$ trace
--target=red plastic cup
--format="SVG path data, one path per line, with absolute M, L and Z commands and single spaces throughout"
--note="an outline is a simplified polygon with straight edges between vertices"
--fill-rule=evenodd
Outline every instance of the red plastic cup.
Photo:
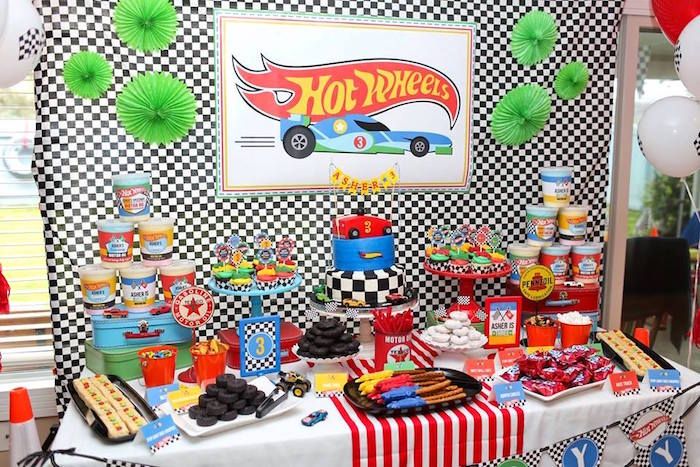
M 592 327 L 592 323 L 586 324 L 568 324 L 560 322 L 561 330 L 561 348 L 567 348 L 576 345 L 584 345 L 588 344 L 590 334 Z
M 206 380 L 215 378 L 220 375 L 225 373 L 226 367 L 226 358 L 228 346 L 224 344 L 220 344 L 222 348 L 220 352 L 213 354 L 200 354 L 192 351 L 196 346 L 191 347 L 190 351 L 192 358 L 193 366 L 196 376 L 197 384 L 200 384 Z
M 635 328 L 633 333 L 633 337 L 648 347 L 650 347 L 650 334 L 648 329 L 644 327 Z
M 553 347 L 555 344 L 559 328 L 555 325 L 549 326 L 537 326 L 526 323 L 527 343 L 528 347 Z
M 177 348 L 173 346 L 163 345 L 143 348 L 137 352 L 141 363 L 141 367 L 146 387 L 153 387 L 172 384 L 174 380 L 176 366 Z M 152 352 L 155 353 L 167 350 L 173 352 L 169 357 L 157 358 L 153 358 L 146 355 Z
M 383 371 L 385 363 L 397 363 L 411 360 L 411 349 L 408 343 L 411 341 L 412 331 L 409 332 L 400 334 L 383 334 L 379 332 L 375 332 L 375 371 Z

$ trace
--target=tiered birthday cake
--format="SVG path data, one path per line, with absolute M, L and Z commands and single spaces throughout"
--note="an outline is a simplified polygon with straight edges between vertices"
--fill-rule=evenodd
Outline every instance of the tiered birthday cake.
M 332 244 L 334 263 L 334 268 L 327 271 L 325 275 L 325 297 L 315 296 L 330 301 L 341 302 L 344 306 L 357 307 L 374 307 L 378 305 L 395 303 L 407 300 L 403 269 L 395 264 L 394 241 L 391 222 L 385 219 L 366 215 L 363 209 L 359 209 L 352 215 L 333 219 L 332 231 L 333 235 Z

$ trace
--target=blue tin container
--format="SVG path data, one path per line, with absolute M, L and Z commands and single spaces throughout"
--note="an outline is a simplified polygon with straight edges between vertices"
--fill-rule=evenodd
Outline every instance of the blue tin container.
M 173 317 L 171 312 L 154 316 L 147 313 L 131 314 L 124 318 L 108 318 L 102 315 L 92 316 L 93 338 L 93 346 L 97 349 L 109 349 L 139 346 L 143 347 L 155 344 L 175 344 L 191 341 L 193 331 L 178 324 Z
M 336 269 L 347 271 L 364 271 L 390 268 L 395 263 L 394 248 L 394 235 L 382 235 L 384 236 L 353 239 L 347 239 L 333 238 L 333 255 Z

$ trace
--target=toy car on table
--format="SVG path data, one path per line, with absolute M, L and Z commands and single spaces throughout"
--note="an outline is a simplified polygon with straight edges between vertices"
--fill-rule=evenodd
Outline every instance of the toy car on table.
M 313 412 L 302 419 L 301 422 L 304 426 L 312 426 L 326 419 L 329 413 L 325 410 L 319 410 L 314 412 Z

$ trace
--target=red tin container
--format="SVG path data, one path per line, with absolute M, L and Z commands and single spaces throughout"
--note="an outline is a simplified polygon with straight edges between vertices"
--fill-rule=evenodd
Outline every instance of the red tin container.
M 411 349 L 409 345 L 412 334 L 412 330 L 403 334 L 383 334 L 375 331 L 375 371 L 383 371 L 385 363 L 395 363 L 409 361 L 411 357 Z
M 295 325 L 291 323 L 283 321 L 280 326 L 281 330 L 280 342 L 281 348 L 281 364 L 296 362 L 300 360 L 298 356 L 292 352 L 292 347 L 298 343 L 304 333 Z M 226 361 L 228 367 L 235 369 L 240 369 L 240 352 L 239 337 L 236 329 L 227 329 L 219 332 L 219 337 L 221 341 L 229 345 Z

